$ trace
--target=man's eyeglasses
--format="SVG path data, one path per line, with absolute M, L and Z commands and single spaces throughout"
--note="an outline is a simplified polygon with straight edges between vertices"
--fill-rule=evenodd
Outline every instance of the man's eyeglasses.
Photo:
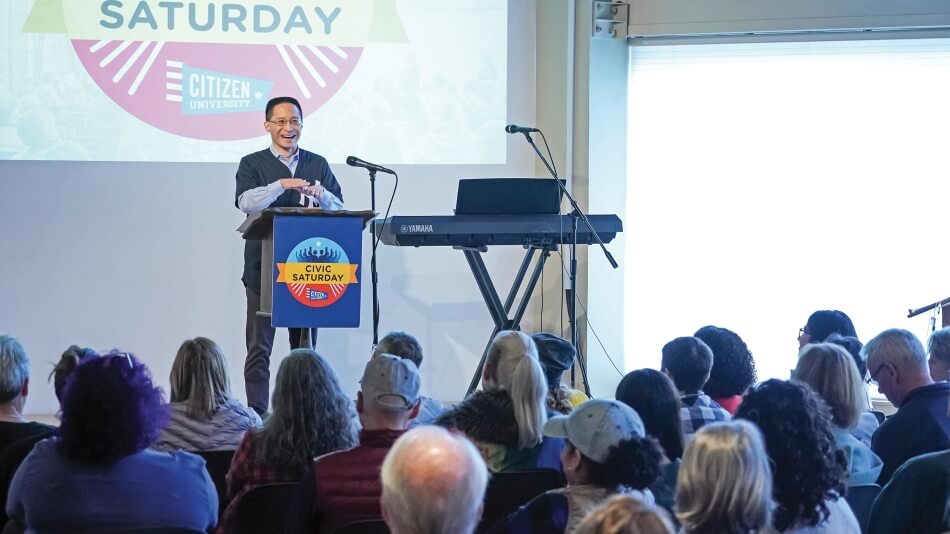
M 885 364 L 881 364 L 865 381 L 869 385 L 877 385 L 878 383 L 875 377 L 885 366 Z
M 295 128 L 300 126 L 303 122 L 299 119 L 294 118 L 289 120 L 285 119 L 269 120 L 265 122 L 268 122 L 274 124 L 281 128 L 283 128 L 289 125 Z
M 807 334 L 810 335 L 810 332 L 807 331 L 805 327 L 803 327 L 799 329 L 799 338 Z

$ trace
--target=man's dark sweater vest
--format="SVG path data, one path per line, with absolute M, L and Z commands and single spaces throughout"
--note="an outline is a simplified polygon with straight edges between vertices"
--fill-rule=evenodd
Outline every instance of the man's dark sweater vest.
M 236 176 L 236 187 L 235 206 L 239 197 L 246 191 L 256 188 L 266 186 L 281 179 L 290 177 L 290 172 L 287 166 L 276 158 L 268 148 L 248 155 L 242 158 Z M 299 160 L 293 177 L 306 180 L 312 185 L 318 181 L 331 193 L 343 202 L 342 191 L 325 158 L 317 154 L 299 149 Z M 244 285 L 258 293 L 261 291 L 261 260 L 262 242 L 258 240 L 245 240 L 244 267 L 242 278 Z M 285 191 L 267 207 L 301 207 L 300 194 L 295 191 Z

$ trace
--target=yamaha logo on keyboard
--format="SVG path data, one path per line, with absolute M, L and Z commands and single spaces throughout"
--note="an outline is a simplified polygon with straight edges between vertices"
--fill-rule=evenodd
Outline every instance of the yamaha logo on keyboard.
M 409 225 L 401 225 L 400 229 L 402 233 L 434 233 L 433 225 L 429 224 L 411 224 Z

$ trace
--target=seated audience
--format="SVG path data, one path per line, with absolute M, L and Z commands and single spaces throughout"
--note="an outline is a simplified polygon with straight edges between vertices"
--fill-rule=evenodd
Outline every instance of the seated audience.
M 563 437 L 567 441 L 562 455 L 563 471 L 568 483 L 567 487 L 549 491 L 537 497 L 492 527 L 490 533 L 550 533 L 573 532 L 588 513 L 612 495 L 630 493 L 654 505 L 653 497 L 647 487 L 659 477 L 660 448 L 655 439 L 646 437 L 643 423 L 635 411 L 625 404 L 614 400 L 594 399 L 581 404 L 567 416 L 557 416 L 550 419 L 544 427 L 545 435 Z
M 228 521 L 233 515 L 242 495 L 252 488 L 259 485 L 300 481 L 315 457 L 353 447 L 358 443 L 351 402 L 342 390 L 335 372 L 322 356 L 309 349 L 294 349 L 280 364 L 272 397 L 272 412 L 262 427 L 249 430 L 236 451 L 226 478 L 230 502 L 222 518 L 220 532 L 228 531 Z
M 755 382 L 757 377 L 754 359 L 745 342 L 733 331 L 710 325 L 699 329 L 694 335 L 705 343 L 711 349 L 714 358 L 709 377 L 702 390 L 733 416 L 736 412 L 744 394 Z
M 931 335 L 928 342 L 928 348 L 929 356 L 928 363 L 931 377 L 933 381 L 938 382 L 950 380 L 950 325 L 934 332 Z
M 381 467 L 381 481 L 382 489 L 380 503 L 383 516 L 392 534 L 471 534 L 477 525 L 482 511 L 482 501 L 487 485 L 489 474 L 484 461 L 474 446 L 465 437 L 434 426 L 422 426 L 409 431 L 398 439 L 387 454 Z
M 862 383 L 861 394 L 861 413 L 855 427 L 850 431 L 853 436 L 866 446 L 871 447 L 871 437 L 880 425 L 878 418 L 873 412 L 869 394 L 866 385 Z M 834 344 L 843 347 L 850 355 L 856 364 L 859 376 L 863 382 L 867 382 L 868 375 L 866 358 L 862 355 L 863 344 L 854 336 L 842 336 L 836 333 L 832 333 L 826 338 L 825 342 Z
M 694 337 L 680 337 L 666 344 L 662 349 L 661 365 L 663 373 L 670 377 L 679 393 L 681 405 L 680 414 L 683 433 L 687 440 L 703 425 L 711 422 L 729 420 L 730 414 L 703 392 L 702 388 L 709 376 L 713 363 L 713 355 L 709 347 L 702 341 Z
M 0 454 L 13 444 L 21 440 L 50 433 L 54 428 L 37 422 L 27 421 L 23 415 L 23 411 L 29 391 L 29 359 L 22 345 L 15 338 L 4 335 L 0 337 Z
M 171 402 L 170 406 L 171 416 L 168 424 L 152 448 L 170 451 L 178 449 L 193 451 L 236 450 L 247 430 L 261 425 L 261 420 L 257 413 L 243 405 L 231 395 L 227 364 L 222 349 L 212 340 L 202 337 L 184 341 L 179 349 L 172 366 L 170 377 Z
M 663 450 L 664 455 L 661 461 L 661 477 L 648 487 L 654 495 L 657 504 L 672 512 L 677 478 L 684 446 L 684 441 L 680 419 L 680 403 L 676 390 L 669 378 L 661 372 L 651 369 L 642 369 L 628 373 L 621 381 L 616 390 L 616 399 L 633 408 L 642 419 L 647 435 L 658 440 Z
M 436 419 L 436 424 L 458 429 L 475 443 L 492 471 L 499 472 L 541 468 L 560 469 L 559 455 L 563 446 L 563 440 L 544 436 L 542 432 L 549 415 L 546 404 L 547 384 L 538 360 L 536 345 L 530 337 L 518 331 L 501 331 L 494 339 L 489 348 L 482 377 L 483 390 L 475 393 Z
M 203 531 L 215 526 L 217 518 L 218 498 L 202 458 L 186 452 L 165 453 L 148 449 L 169 417 L 162 391 L 154 386 L 146 366 L 127 353 L 114 352 L 87 361 L 75 369 L 65 390 L 62 405 L 62 423 L 57 436 L 37 443 L 14 476 L 6 506 L 10 519 L 25 523 L 30 532 L 58 532 L 101 529 L 177 527 Z
M 747 421 L 735 420 L 709 424 L 699 430 L 686 448 L 676 490 L 677 518 L 681 523 L 683 534 L 754 534 L 771 532 L 772 486 L 772 475 L 760 430 Z
M 382 518 L 379 502 L 381 492 L 380 469 L 386 454 L 396 440 L 405 433 L 410 421 L 419 412 L 419 373 L 413 361 L 388 354 L 380 354 L 370 359 L 364 371 L 356 405 L 362 427 L 357 448 L 322 455 L 313 462 L 313 471 L 305 476 L 300 489 L 295 521 L 299 527 L 291 531 L 331 533 L 348 523 Z
M 945 410 L 950 396 L 950 382 L 934 383 L 929 373 L 926 354 L 921 343 L 911 332 L 900 329 L 891 329 L 883 332 L 868 342 L 864 347 L 872 382 L 877 384 L 879 390 L 899 410 L 881 425 L 872 437 L 872 450 L 885 462 L 878 483 L 883 486 L 901 464 L 913 457 L 950 448 L 950 418 Z
M 842 347 L 829 343 L 814 343 L 807 345 L 801 350 L 797 366 L 792 373 L 792 379 L 808 384 L 826 403 L 830 409 L 833 423 L 832 431 L 838 448 L 845 453 L 848 463 L 848 486 L 874 484 L 880 473 L 883 463 L 879 457 L 848 432 L 857 424 L 861 411 L 861 401 L 864 394 L 864 383 L 860 376 L 852 358 Z
M 641 500 L 630 495 L 616 495 L 590 512 L 577 528 L 576 534 L 674 534 L 675 530 L 665 511 L 645 503 Z
M 806 384 L 772 379 L 753 387 L 745 397 L 735 417 L 756 423 L 762 433 L 773 470 L 773 498 L 777 506 L 773 513 L 773 526 L 781 532 L 797 533 L 860 534 L 860 527 L 845 498 L 846 461 L 843 454 L 837 449 L 832 431 L 833 426 L 831 414 L 827 405 Z
M 549 388 L 547 396 L 547 405 L 550 410 L 563 414 L 569 414 L 572 409 L 589 398 L 584 393 L 570 387 L 562 382 L 564 372 L 573 366 L 576 355 L 576 349 L 566 340 L 551 333 L 539 333 L 532 336 L 537 348 L 540 362 Z
M 810 315 L 805 326 L 800 329 L 798 338 L 799 348 L 803 348 L 806 344 L 824 342 L 830 334 L 837 334 L 844 336 L 857 337 L 856 331 L 850 318 L 847 314 L 838 310 L 818 310 Z
M 411 361 L 420 369 L 424 357 L 421 346 L 416 337 L 404 332 L 390 332 L 381 339 L 374 350 L 373 356 L 385 353 L 394 355 Z M 420 408 L 418 416 L 411 420 L 410 427 L 431 423 L 446 410 L 446 406 L 434 398 L 422 395 L 420 399 Z

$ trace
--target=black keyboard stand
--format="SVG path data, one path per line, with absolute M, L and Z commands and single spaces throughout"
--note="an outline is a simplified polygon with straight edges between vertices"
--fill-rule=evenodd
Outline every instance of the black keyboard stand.
M 490 345 L 496 335 L 502 330 L 519 330 L 521 320 L 526 310 L 530 298 L 543 270 L 544 265 L 551 252 L 556 250 L 557 244 L 544 241 L 525 245 L 526 253 L 503 306 L 480 254 L 487 251 L 487 247 L 452 247 L 463 251 L 474 276 L 479 289 L 492 317 L 495 326 L 481 357 L 465 396 L 470 396 L 476 389 L 480 381 Z M 521 289 L 526 275 L 537 250 L 541 251 L 513 316 L 508 316 Z

